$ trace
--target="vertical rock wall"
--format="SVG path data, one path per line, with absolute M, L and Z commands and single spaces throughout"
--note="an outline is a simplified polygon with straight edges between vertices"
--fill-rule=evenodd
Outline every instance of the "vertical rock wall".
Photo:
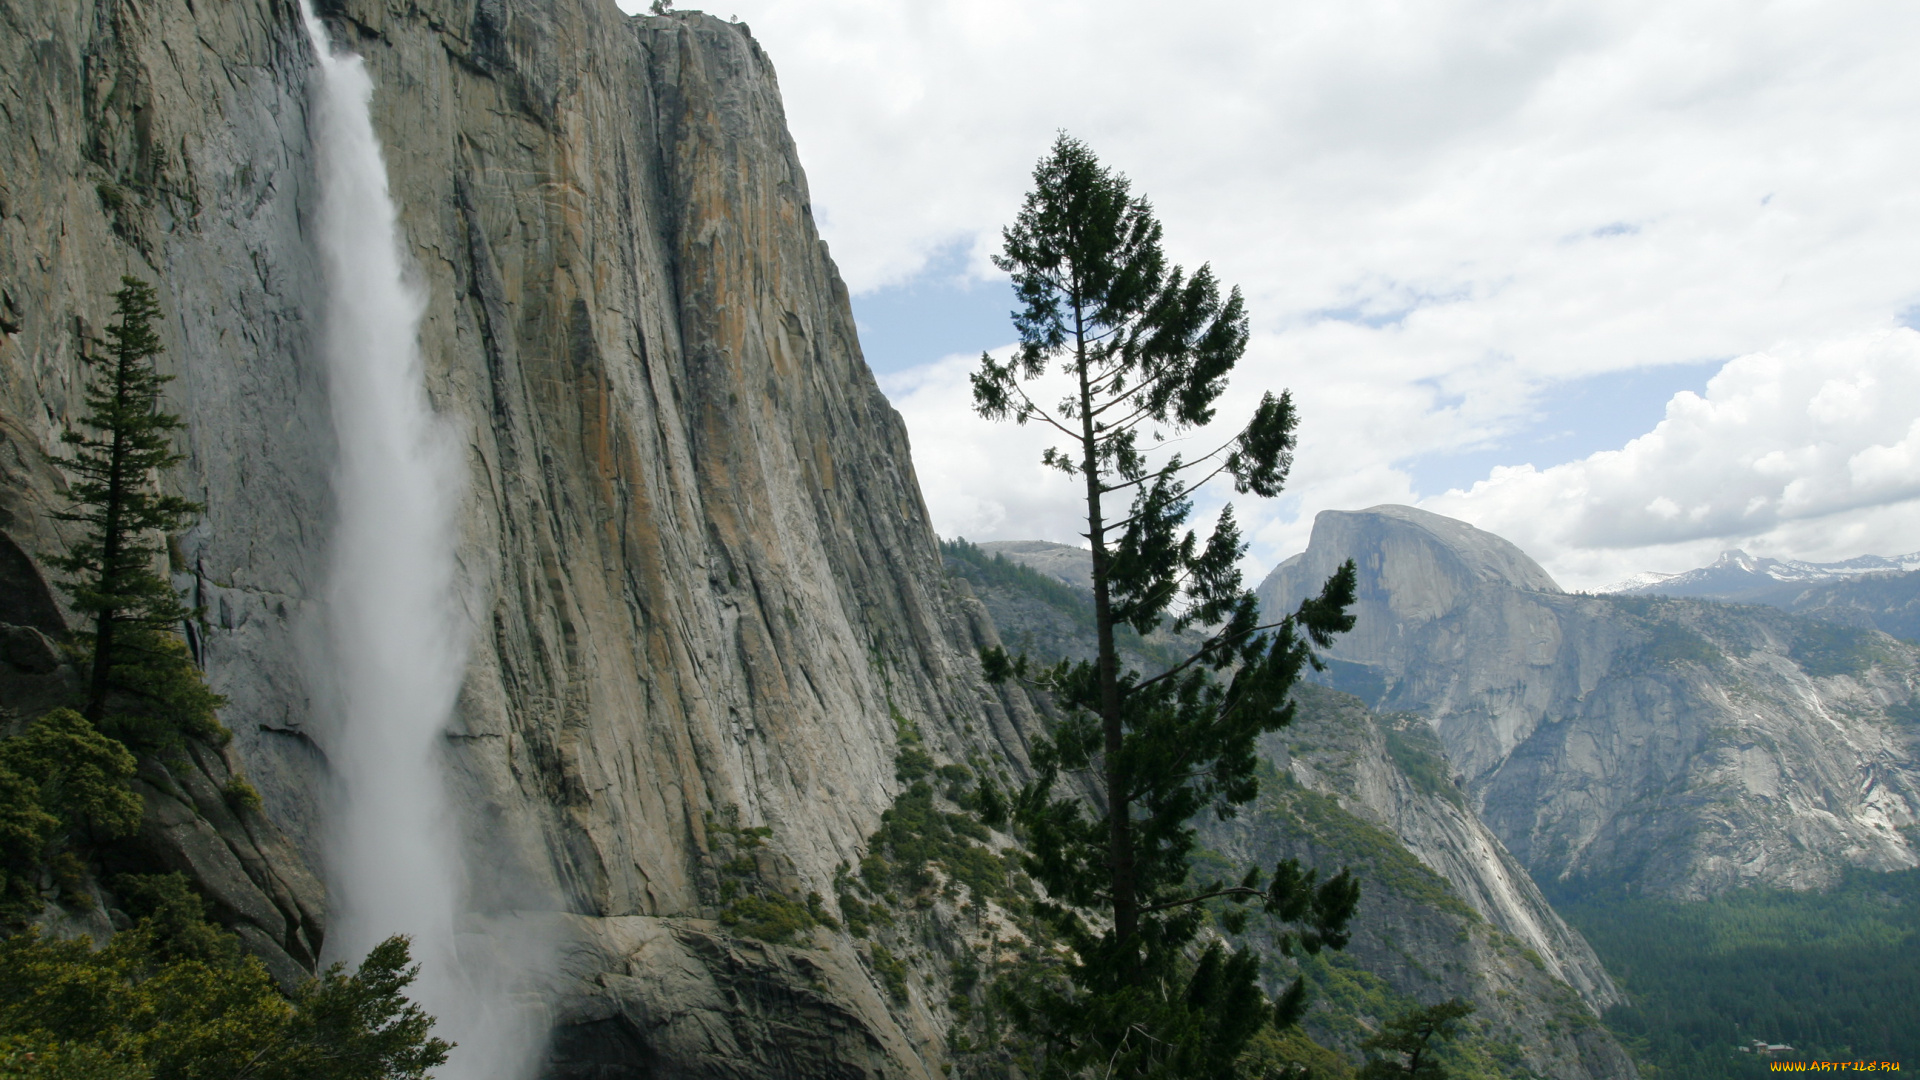
M 708 814 L 774 829 L 765 873 L 823 895 L 892 799 L 896 725 L 916 723 L 942 757 L 998 751 L 1019 767 L 1024 710 L 977 685 L 966 601 L 948 594 L 900 422 L 859 357 L 846 292 L 816 231 L 770 63 L 743 27 L 696 14 L 629 19 L 604 0 L 347 0 L 320 6 L 336 40 L 366 56 L 376 84 L 374 116 L 429 306 L 422 333 L 432 399 L 468 449 L 461 563 L 472 662 L 446 749 L 469 846 L 475 941 L 531 949 L 556 1025 L 556 1074 L 646 1066 L 667 1075 L 873 1075 L 921 1071 L 926 1017 L 887 1006 L 844 944 L 808 957 L 727 941 L 701 920 L 717 902 Z M 191 459 L 176 480 L 208 513 L 176 546 L 176 578 L 207 610 L 194 644 L 223 694 L 239 760 L 308 857 L 319 853 L 329 739 L 302 664 L 326 557 L 331 439 L 311 317 L 318 311 L 305 83 L 311 62 L 291 0 L 64 2 L 0 0 L 0 465 L 0 527 L 26 551 L 47 550 L 60 479 L 38 459 L 78 408 L 79 354 L 107 320 L 120 273 L 156 280 L 165 299 L 172 405 L 189 418 Z

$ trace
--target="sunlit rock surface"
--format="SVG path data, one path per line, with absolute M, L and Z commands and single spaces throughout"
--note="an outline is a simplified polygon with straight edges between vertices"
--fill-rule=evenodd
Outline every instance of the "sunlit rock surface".
M 1920 820 L 1915 687 L 1920 684 L 1920 648 L 1875 632 L 1798 618 L 1773 609 L 1684 600 L 1568 594 L 1508 542 L 1455 521 L 1402 506 L 1320 514 L 1308 550 L 1278 567 L 1260 589 L 1270 614 L 1294 604 L 1347 557 L 1361 567 L 1358 626 L 1334 646 L 1334 683 L 1381 707 L 1429 716 L 1487 823 L 1535 876 L 1571 886 L 1618 885 L 1695 898 L 1753 882 L 1807 889 L 1832 883 L 1848 865 L 1885 871 L 1917 865 L 1912 829 Z
M 472 945 L 520 958 L 559 1029 L 549 1070 L 559 1076 L 646 1065 L 689 1076 L 927 1076 L 939 1037 L 922 1012 L 888 1006 L 852 955 L 820 962 L 708 943 L 717 898 L 707 814 L 772 827 L 770 871 L 795 891 L 830 895 L 834 868 L 854 858 L 893 796 L 896 725 L 916 723 L 939 758 L 997 752 L 1020 768 L 1024 707 L 983 691 L 970 652 L 991 630 L 968 598 L 948 588 L 912 471 L 905 431 L 861 360 L 844 289 L 817 234 L 771 66 L 744 27 L 697 14 L 638 19 L 588 0 L 321 4 L 335 40 L 365 55 L 376 84 L 373 111 L 428 308 L 422 333 L 432 400 L 468 449 L 461 568 L 472 663 L 445 748 L 469 853 Z M 27 552 L 47 550 L 59 483 L 37 458 L 80 407 L 78 352 L 100 334 L 122 271 L 156 281 L 165 304 L 171 403 L 192 425 L 178 485 L 208 512 L 177 544 L 176 579 L 208 613 L 195 641 L 237 736 L 233 749 L 281 827 L 315 858 L 329 743 L 302 678 L 330 524 L 328 407 L 313 336 L 318 303 L 307 85 L 313 60 L 291 3 L 88 5 L 11 0 L 0 7 L 0 432 L 7 438 L 1 527 Z

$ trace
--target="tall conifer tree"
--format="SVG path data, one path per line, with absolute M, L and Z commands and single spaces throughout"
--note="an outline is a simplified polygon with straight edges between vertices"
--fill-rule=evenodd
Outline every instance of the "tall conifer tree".
M 1052 1072 L 1120 1077 L 1221 1076 L 1263 1023 L 1295 1020 L 1304 1002 L 1299 983 L 1271 1004 L 1257 986 L 1258 958 L 1213 947 L 1193 955 L 1207 901 L 1256 902 L 1287 927 L 1278 937 L 1286 950 L 1344 946 L 1359 887 L 1345 872 L 1325 881 L 1288 859 L 1267 876 L 1256 866 L 1237 882 L 1192 880 L 1193 819 L 1208 808 L 1224 819 L 1256 794 L 1255 739 L 1292 721 L 1289 692 L 1320 646 L 1351 627 L 1355 574 L 1351 562 L 1295 611 L 1266 624 L 1237 566 L 1246 548 L 1229 505 L 1204 541 L 1184 528 L 1200 485 L 1228 479 L 1238 494 L 1278 495 L 1291 465 L 1296 418 L 1289 395 L 1265 394 L 1247 423 L 1210 452 L 1191 458 L 1169 451 L 1168 440 L 1214 421 L 1217 402 L 1249 339 L 1240 291 L 1223 292 L 1208 265 L 1189 275 L 1166 261 L 1152 208 L 1078 141 L 1062 135 L 1034 172 L 1034 185 L 995 262 L 1014 279 L 1020 350 L 1004 364 L 985 354 L 972 381 L 976 410 L 986 418 L 1047 425 L 1063 438 L 1041 460 L 1082 482 L 1098 638 L 1097 660 L 1037 668 L 996 648 L 982 655 L 990 679 L 1023 678 L 1050 692 L 1065 715 L 1032 755 L 1039 777 L 1016 794 L 1011 809 L 1030 840 L 1027 867 L 1052 898 L 1042 911 L 1073 949 L 1068 982 L 1015 997 L 1016 1020 L 1049 1041 Z M 1163 625 L 1204 631 L 1205 641 L 1185 662 L 1151 676 L 1120 668 L 1114 630 L 1124 623 L 1144 635 Z M 1069 382 L 1061 400 L 1048 407 L 1027 391 L 1052 366 Z M 1084 775 L 1098 793 L 1097 804 L 1057 789 L 1063 772 Z M 1228 908 L 1228 923 L 1236 927 L 1246 910 Z
M 90 375 L 85 391 L 86 414 L 60 437 L 75 452 L 55 463 L 77 477 L 68 490 L 74 506 L 55 517 L 81 526 L 81 534 L 52 563 L 69 576 L 62 585 L 75 611 L 91 620 L 91 632 L 81 636 L 91 655 L 83 714 L 139 749 L 165 744 L 184 734 L 213 739 L 223 734 L 213 715 L 221 700 L 205 687 L 174 630 L 191 614 L 162 570 L 164 536 L 182 528 L 202 509 L 197 503 L 159 491 L 159 475 L 184 460 L 172 444 L 184 421 L 159 407 L 160 392 L 172 377 L 159 372 L 154 361 L 164 347 L 153 324 L 162 316 L 153 287 L 138 279 L 124 276 L 116 300 L 116 322 L 107 327 L 107 352 L 83 354 Z

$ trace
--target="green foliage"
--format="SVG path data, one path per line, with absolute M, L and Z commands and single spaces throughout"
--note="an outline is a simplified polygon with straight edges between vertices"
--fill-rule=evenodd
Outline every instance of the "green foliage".
M 1754 1039 L 1792 1045 L 1810 1059 L 1920 1060 L 1920 870 L 1881 874 L 1854 870 L 1840 886 L 1826 893 L 1750 888 L 1692 904 L 1615 894 L 1561 900 L 1555 905 L 1589 941 L 1629 996 L 1629 1003 L 1609 1011 L 1605 1022 L 1635 1050 L 1644 1075 L 1722 1080 L 1761 1076 L 1766 1062 L 1735 1048 Z
M 1295 612 L 1266 625 L 1238 567 L 1246 549 L 1230 506 L 1204 540 L 1185 526 L 1201 484 L 1228 476 L 1239 494 L 1276 497 L 1290 469 L 1296 419 L 1289 396 L 1265 394 L 1244 427 L 1191 461 L 1175 450 L 1180 436 L 1209 424 L 1248 339 L 1248 320 L 1237 288 L 1224 295 L 1209 266 L 1191 275 L 1167 265 L 1152 208 L 1083 144 L 1062 135 L 1034 171 L 1034 185 L 995 260 L 1015 285 L 1020 350 L 1004 364 L 984 354 L 972 381 L 976 411 L 990 419 L 1042 423 L 1065 437 L 1041 462 L 1084 481 L 1098 660 L 1035 669 L 1028 659 L 989 649 L 981 657 L 989 679 L 1019 678 L 1052 696 L 1063 717 L 1031 754 L 1038 775 L 1014 799 L 1014 819 L 1029 843 L 1022 865 L 1048 892 L 1034 907 L 1068 949 L 1067 982 L 1040 980 L 1008 1002 L 1018 1022 L 1050 1043 L 1049 1075 L 1096 1067 L 1113 1077 L 1222 1076 L 1271 1014 L 1251 953 L 1190 952 L 1214 897 L 1260 902 L 1304 948 L 1341 947 L 1359 892 L 1345 873 L 1325 882 L 1289 860 L 1267 882 L 1257 867 L 1236 881 L 1190 881 L 1195 816 L 1207 809 L 1224 818 L 1255 796 L 1253 740 L 1292 721 L 1289 693 L 1314 652 L 1351 627 L 1356 572 L 1350 563 Z M 1115 632 L 1123 624 L 1144 637 L 1166 624 L 1176 634 L 1200 628 L 1209 635 L 1190 657 L 1149 678 L 1120 668 Z M 1055 367 L 1076 387 L 1058 406 L 1041 406 L 1023 385 Z M 1063 774 L 1084 776 L 1101 789 L 1102 806 L 1055 790 Z M 1133 501 L 1123 514 L 1111 500 L 1124 495 Z
M 236 814 L 241 814 L 259 811 L 263 804 L 262 796 L 245 778 L 236 773 L 229 778 L 222 788 L 223 799 Z
M 1351 1080 L 1355 1071 L 1344 1057 L 1316 1042 L 1296 1026 L 1282 1030 L 1269 1026 L 1254 1035 L 1234 1066 L 1233 1080 Z
M 904 962 L 896 957 L 882 944 L 874 942 L 869 944 L 869 962 L 890 996 L 896 1003 L 905 1004 L 909 1001 L 908 986 L 909 970 Z
M 142 803 L 129 784 L 136 768 L 133 757 L 121 744 L 100 734 L 80 714 L 62 708 L 33 721 L 21 734 L 0 741 L 0 876 L 0 921 L 36 914 L 41 905 L 37 885 L 43 866 L 59 869 L 73 861 L 71 847 L 91 841 L 112 839 L 133 833 L 141 823 Z M 64 882 L 71 898 L 78 900 L 78 880 Z M 76 880 L 85 875 L 69 871 L 60 876 Z
M 1090 594 L 1025 565 L 985 551 L 963 539 L 939 542 L 948 568 L 979 588 L 1003 588 L 1038 601 L 1064 616 L 1077 629 L 1091 636 L 1097 632 L 1094 599 Z M 1143 658 L 1152 672 L 1163 671 L 1176 665 L 1188 655 L 1174 644 L 1146 640 L 1131 625 L 1121 624 L 1113 628 L 1117 647 Z M 1050 643 L 1035 642 L 1032 646 L 1042 650 L 1047 659 L 1057 658 L 1058 652 L 1047 652 Z
M 54 462 L 74 478 L 68 489 L 73 506 L 54 517 L 80 526 L 79 535 L 52 564 L 67 576 L 60 584 L 76 613 L 92 621 L 91 633 L 78 636 L 90 668 L 84 715 L 136 750 L 166 749 L 185 737 L 218 739 L 222 734 L 212 714 L 222 702 L 206 688 L 173 631 L 191 614 L 161 569 L 164 535 L 181 530 L 201 508 L 192 501 L 158 492 L 155 478 L 184 459 L 171 445 L 183 421 L 159 408 L 161 390 L 172 377 L 159 373 L 154 360 L 164 348 L 153 324 L 162 316 L 153 287 L 128 276 L 115 296 L 117 321 L 107 327 L 108 353 L 82 355 L 90 371 L 79 428 L 64 430 L 60 439 L 73 453 Z
M 1796 635 L 1789 649 L 1789 655 L 1808 675 L 1816 677 L 1860 674 L 1887 657 L 1877 645 L 1872 631 L 1815 620 L 1804 620 L 1798 625 Z
M 1385 1029 L 1388 1020 L 1421 1009 L 1421 1002 L 1395 991 L 1384 978 L 1363 968 L 1350 956 L 1328 952 L 1302 959 L 1299 964 L 1300 977 L 1311 989 L 1316 1005 L 1313 1012 L 1314 1027 L 1327 1046 L 1358 1048 Z M 1497 1031 L 1485 1023 L 1465 1026 L 1457 1038 L 1436 1045 L 1433 1057 L 1456 1080 L 1507 1080 L 1533 1075 L 1526 1069 L 1520 1044 L 1523 1034 L 1512 1030 Z M 1569 1018 L 1577 1024 L 1585 1009 L 1568 993 Z
M 996 934 L 1011 923 L 1017 935 L 949 953 L 924 953 L 928 966 L 948 965 L 950 993 L 945 1003 L 953 1019 L 948 1038 L 953 1078 L 999 1079 L 1011 1074 L 1033 1075 L 1037 1059 L 1030 1042 L 1008 1027 L 1002 1003 L 1012 989 L 1046 980 L 1058 965 L 1047 926 L 1031 915 L 1032 883 L 990 848 L 989 820 L 1006 823 L 998 789 L 966 766 L 946 763 L 902 790 L 867 844 L 867 853 L 857 868 L 841 865 L 834 882 L 841 916 L 852 935 L 868 940 L 867 962 L 888 996 L 905 1004 L 910 976 L 907 958 L 930 929 L 936 902 L 944 900 L 953 905 L 936 918 L 943 933 L 952 933 L 955 921 Z M 901 720 L 901 754 L 922 747 L 918 733 Z M 941 808 L 934 781 L 943 785 L 940 795 L 958 805 L 956 811 Z M 929 1008 L 942 1003 L 929 996 Z
M 96 951 L 88 941 L 52 941 L 29 931 L 0 940 L 0 1076 L 113 1080 L 231 1077 L 240 1080 L 414 1080 L 445 1060 L 449 1045 L 429 1035 L 432 1020 L 403 994 L 415 976 L 404 937 L 379 944 L 351 975 L 338 963 L 300 990 L 291 1003 L 280 996 L 259 960 L 243 954 L 235 937 L 205 922 L 201 903 L 176 874 L 153 879 L 122 879 L 132 902 L 148 910 L 140 921 Z
M 1272 836 L 1306 841 L 1335 854 L 1342 865 L 1364 868 L 1368 879 L 1392 894 L 1478 922 L 1481 917 L 1459 897 L 1448 882 L 1410 853 L 1397 838 L 1343 809 L 1335 798 L 1302 787 L 1290 777 L 1267 766 L 1262 769 L 1263 791 L 1256 811 L 1259 830 Z
M 934 771 L 934 761 L 924 749 L 922 737 L 916 728 L 895 710 L 893 714 L 897 731 L 896 778 L 904 783 L 911 783 L 929 775 Z
M 1361 1080 L 1389 1080 L 1396 1077 L 1407 1077 L 1413 1080 L 1443 1080 L 1448 1074 L 1436 1056 L 1438 1039 L 1442 1044 L 1460 1034 L 1460 1021 L 1476 1010 L 1474 1005 L 1457 998 L 1432 1006 L 1410 1010 L 1387 1021 L 1380 1032 L 1363 1042 L 1363 1049 L 1376 1054 L 1359 1073 Z
M 800 903 L 775 893 L 761 895 L 746 895 L 735 899 L 724 908 L 720 917 L 722 924 L 742 935 L 777 944 L 791 943 L 806 931 L 822 923 L 823 911 L 817 894 L 811 894 L 812 905 Z
M 1666 666 L 1688 662 L 1711 666 L 1724 662 L 1724 655 L 1707 638 L 1686 626 L 1674 621 L 1656 621 L 1647 626 L 1648 636 L 1638 647 L 1634 655 L 1646 667 Z
M 836 898 L 842 918 L 849 932 L 856 938 L 867 938 L 875 927 L 889 927 L 894 925 L 894 919 L 884 902 L 869 903 L 857 894 L 857 886 L 843 865 L 835 880 Z
M 338 962 L 300 991 L 279 1052 L 287 1063 L 280 1075 L 318 1080 L 361 1080 L 419 1078 L 444 1061 L 451 1045 L 429 1035 L 435 1020 L 403 995 L 419 971 L 411 962 L 407 938 L 392 936 L 374 947 L 351 976 Z
M 100 723 L 103 730 L 137 751 L 150 753 L 176 750 L 184 738 L 215 746 L 226 744 L 231 735 L 219 722 L 217 713 L 226 701 L 209 689 L 183 641 L 171 631 L 156 631 L 139 625 L 118 630 L 110 680 L 109 708 Z
M 1001 586 L 1029 595 L 1066 615 L 1079 628 L 1091 632 L 1096 627 L 1091 598 L 1085 593 L 1051 576 L 997 554 L 990 554 L 963 538 L 950 541 L 940 540 L 939 546 L 950 567 L 976 585 Z
M 1006 863 L 985 845 L 991 833 L 973 813 L 943 811 L 936 806 L 933 788 L 924 781 L 916 781 L 896 799 L 895 805 L 883 814 L 881 825 L 869 842 L 869 852 L 862 864 L 862 878 L 868 890 L 875 895 L 914 895 L 935 885 L 934 868 L 942 870 L 950 880 L 966 885 L 975 897 L 997 899 L 1008 895 L 1009 885 Z
M 730 810 L 724 821 L 709 813 L 706 818 L 708 838 L 716 857 L 721 909 L 718 920 L 735 933 L 776 944 L 801 942 L 816 925 L 836 930 L 839 924 L 826 912 L 823 899 L 815 892 L 803 897 L 784 895 L 763 880 L 758 853 L 772 833 L 771 827 L 742 827 L 733 822 L 738 812 Z
M 916 728 L 902 718 L 896 718 L 899 735 L 895 774 L 908 785 L 882 817 L 879 829 L 870 837 L 857 878 L 843 867 L 836 879 L 837 898 L 851 933 L 864 938 L 872 926 L 891 926 L 894 920 L 884 905 L 901 903 L 903 897 L 916 897 L 935 886 L 937 869 L 950 885 L 965 885 L 976 900 L 1007 898 L 1012 887 L 1006 861 L 986 846 L 991 834 L 979 813 L 983 800 L 992 805 L 999 796 L 989 781 L 975 784 L 971 769 L 955 763 L 936 767 Z M 961 807 L 956 813 L 938 807 L 934 780 L 942 782 L 944 796 Z
M 1400 770 L 1420 792 L 1445 799 L 1458 807 L 1464 808 L 1464 798 L 1454 782 L 1441 744 L 1422 718 L 1405 714 L 1384 718 L 1382 726 L 1387 752 Z
M 0 872 L 5 874 L 0 886 L 0 916 L 10 921 L 33 914 L 39 905 L 37 883 L 41 867 L 45 865 L 48 847 L 61 825 L 59 817 L 44 808 L 37 785 L 0 765 Z

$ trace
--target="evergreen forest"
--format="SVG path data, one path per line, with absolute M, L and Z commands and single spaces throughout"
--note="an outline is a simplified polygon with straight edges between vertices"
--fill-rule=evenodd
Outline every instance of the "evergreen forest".
M 1768 1057 L 1737 1049 L 1756 1040 L 1795 1047 L 1782 1060 L 1920 1062 L 1920 869 L 1888 874 L 1854 871 L 1830 892 L 1803 892 L 1754 887 L 1696 903 L 1603 893 L 1556 901 L 1556 908 L 1588 939 L 1631 1000 L 1609 1011 L 1605 1021 L 1630 1045 L 1645 1077 L 1715 1080 L 1756 1077 L 1768 1072 Z

